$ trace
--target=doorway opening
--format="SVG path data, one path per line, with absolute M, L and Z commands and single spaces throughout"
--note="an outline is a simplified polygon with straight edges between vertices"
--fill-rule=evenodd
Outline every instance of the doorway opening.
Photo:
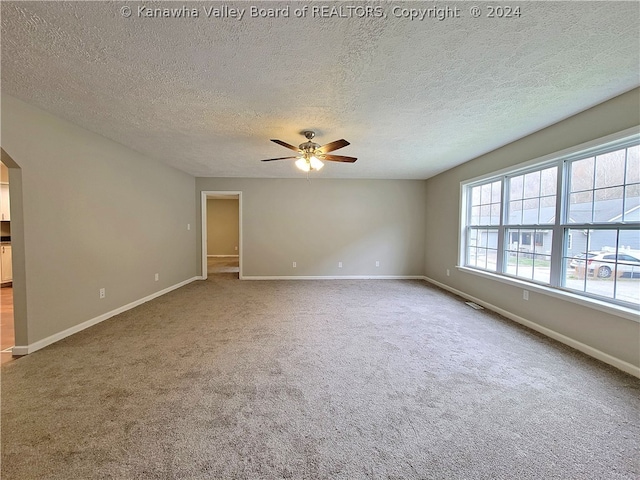
M 202 276 L 204 280 L 211 276 L 242 279 L 242 206 L 241 192 L 213 191 L 202 192 Z
M 9 170 L 7 165 L 0 161 L 0 187 L 1 191 L 0 206 L 0 305 L 0 351 L 1 363 L 5 363 L 12 360 L 12 351 L 15 344 L 15 338 L 13 298 L 12 269 L 11 232 L 10 200 L 9 181 Z
M 19 165 L 8 155 L 4 148 L 0 148 L 1 153 L 0 168 L 0 187 L 1 191 L 0 206 L 0 337 L 1 362 L 6 363 L 14 358 L 28 353 L 26 310 L 26 292 L 24 252 L 24 223 L 22 213 L 22 172 Z

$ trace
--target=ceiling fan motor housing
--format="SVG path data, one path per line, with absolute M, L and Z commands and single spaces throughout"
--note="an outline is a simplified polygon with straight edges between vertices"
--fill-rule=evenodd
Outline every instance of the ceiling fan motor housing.
M 313 154 L 317 148 L 318 149 L 320 145 L 314 142 L 308 141 L 299 145 L 300 150 L 301 150 L 306 153 Z

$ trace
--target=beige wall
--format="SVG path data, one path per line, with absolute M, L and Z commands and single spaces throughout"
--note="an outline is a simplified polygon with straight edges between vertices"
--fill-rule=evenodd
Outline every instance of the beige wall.
M 239 201 L 236 199 L 207 199 L 207 255 L 238 255 L 239 237 Z
M 568 337 L 635 366 L 640 365 L 640 324 L 631 320 L 573 303 L 568 301 L 532 291 L 528 302 L 522 299 L 522 288 L 479 277 L 456 269 L 458 252 L 459 210 L 460 182 L 469 179 L 530 160 L 636 126 L 640 125 L 640 90 L 636 89 L 552 126 L 432 178 L 427 181 L 427 227 L 425 269 L 426 275 L 431 278 Z M 450 269 L 451 277 L 446 276 L 446 269 Z
M 25 301 L 26 326 L 16 325 L 17 346 L 26 346 L 193 277 L 197 275 L 198 259 L 196 252 L 196 207 L 193 194 L 195 186 L 194 178 L 11 97 L 2 95 L 2 147 L 19 166 L 11 180 L 17 179 L 16 189 L 20 197 L 21 221 L 13 235 L 13 246 L 20 258 L 23 252 Z M 106 299 L 99 299 L 99 288 L 106 288 Z M 13 211 L 16 190 L 12 190 L 12 215 Z M 155 273 L 159 273 L 159 282 L 154 281 Z
M 4 163 L 0 162 L 0 182 L 4 183 L 8 183 L 9 181 L 9 175 L 8 168 Z
M 196 178 L 197 199 L 202 191 L 242 191 L 243 276 L 368 276 L 381 275 L 400 276 L 423 275 L 424 257 L 426 193 L 424 181 L 392 180 L 342 180 L 312 179 L 310 183 L 303 177 L 299 179 Z M 343 262 L 343 268 L 338 268 L 338 262 Z M 293 261 L 297 262 L 297 268 L 292 267 Z M 381 262 L 379 267 L 374 266 L 376 261 Z

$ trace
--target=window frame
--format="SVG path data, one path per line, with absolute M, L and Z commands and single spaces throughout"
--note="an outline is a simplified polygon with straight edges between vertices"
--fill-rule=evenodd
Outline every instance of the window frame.
M 569 185 L 570 164 L 575 161 L 597 155 L 602 155 L 614 151 L 636 145 L 640 142 L 640 131 L 638 126 L 617 133 L 603 137 L 506 168 L 460 182 L 460 202 L 457 269 L 465 272 L 488 277 L 502 282 L 535 290 L 635 320 L 640 321 L 638 305 L 632 303 L 595 295 L 563 286 L 565 279 L 565 247 L 568 242 L 572 243 L 571 230 L 579 229 L 585 224 L 590 229 L 607 229 L 611 230 L 630 229 L 636 230 L 639 223 L 626 221 L 571 224 L 567 218 L 570 198 Z M 503 194 L 500 200 L 500 224 L 483 227 L 498 229 L 498 249 L 496 271 L 466 265 L 467 241 L 471 212 L 471 188 L 500 180 Z M 521 224 L 508 224 L 509 186 L 508 179 L 536 171 L 541 171 L 552 166 L 557 166 L 555 215 L 553 223 Z M 535 230 L 551 230 L 552 234 L 551 251 L 550 282 L 540 282 L 530 279 L 507 274 L 503 267 L 506 260 L 509 230 L 531 230 L 531 236 L 535 238 Z M 625 201 L 623 198 L 623 215 Z

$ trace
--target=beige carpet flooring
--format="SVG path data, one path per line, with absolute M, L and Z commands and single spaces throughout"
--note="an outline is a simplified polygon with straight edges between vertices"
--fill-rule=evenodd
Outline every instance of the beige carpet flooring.
M 638 479 L 640 381 L 489 312 L 472 310 L 460 299 L 418 281 L 245 281 L 213 276 L 210 280 L 195 282 L 2 367 L 2 479 L 543 479 Z

